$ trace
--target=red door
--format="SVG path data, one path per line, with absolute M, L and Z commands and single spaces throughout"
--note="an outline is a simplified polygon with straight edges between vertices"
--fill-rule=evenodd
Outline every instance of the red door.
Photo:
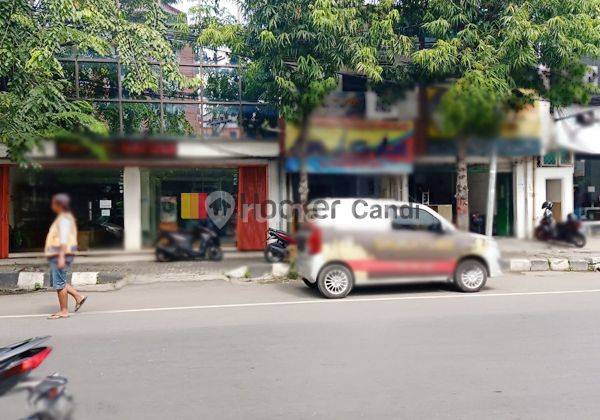
M 9 165 L 0 165 L 0 258 L 8 258 L 9 248 Z
M 267 198 L 267 187 L 268 183 L 266 166 L 248 166 L 239 168 L 238 185 L 237 224 L 237 247 L 239 251 L 263 250 L 265 246 L 267 222 L 264 218 L 265 205 Z

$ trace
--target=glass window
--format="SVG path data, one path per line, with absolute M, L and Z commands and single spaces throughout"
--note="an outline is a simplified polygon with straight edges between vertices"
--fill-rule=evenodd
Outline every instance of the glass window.
M 549 152 L 542 157 L 542 165 L 545 166 L 553 166 L 557 165 L 558 160 L 557 159 L 557 153 L 555 152 Z
M 122 67 L 123 93 L 122 97 L 126 99 L 160 99 L 160 67 L 157 65 L 149 65 L 148 67 L 153 80 L 153 86 L 147 89 L 140 93 L 133 93 L 126 89 L 128 79 L 131 77 L 131 71 L 125 66 Z
M 200 88 L 193 88 L 183 89 L 180 87 L 167 80 L 163 80 L 163 98 L 166 100 L 172 99 L 177 100 L 199 100 L 199 96 Z M 190 81 L 197 78 L 200 73 L 200 68 L 193 65 L 180 65 L 180 71 L 183 76 Z
M 242 139 L 242 132 L 239 122 L 240 106 L 211 105 L 203 105 L 202 122 L 203 138 L 217 138 Z
M 117 63 L 99 63 L 79 62 L 79 93 L 81 98 L 92 98 L 101 99 L 118 98 L 118 93 L 117 68 Z
M 61 192 L 69 193 L 71 199 L 72 211 L 77 221 L 78 229 L 78 240 L 80 249 L 116 247 L 122 246 L 123 232 L 123 188 L 122 171 L 118 169 L 27 169 L 11 168 L 10 252 L 42 251 L 49 226 L 55 218 L 50 209 L 51 195 Z
M 567 150 L 563 150 L 561 151 L 560 152 L 560 164 L 563 165 L 572 165 L 573 163 L 573 156 L 571 152 Z
M 242 108 L 242 123 L 244 134 L 247 137 L 258 139 L 276 138 L 279 134 L 278 127 L 278 114 L 275 108 L 265 105 L 244 105 Z
M 217 191 L 226 191 L 236 200 L 238 188 L 238 170 L 234 168 L 188 168 L 186 169 L 146 169 L 142 171 L 142 179 L 146 180 L 142 184 L 142 229 L 144 242 L 148 245 L 152 244 L 160 230 L 174 230 L 178 229 L 191 230 L 199 224 L 208 226 L 215 230 L 227 243 L 233 243 L 235 239 L 236 217 L 235 209 L 225 225 L 220 228 L 212 223 L 205 212 L 199 211 L 199 207 L 210 193 Z
M 437 218 L 427 211 L 418 207 L 413 207 L 409 209 L 403 209 L 393 221 L 393 227 L 396 229 L 422 231 L 433 231 L 439 228 L 440 222 Z
M 164 104 L 164 133 L 171 136 L 201 136 L 201 131 L 200 104 Z
M 161 132 L 161 126 L 160 103 L 123 103 L 123 125 L 125 134 L 157 134 Z
M 119 111 L 119 107 L 118 103 L 114 102 L 94 102 L 93 104 L 94 112 L 95 116 L 100 120 L 104 122 L 108 128 L 110 134 L 120 134 Z
M 76 96 L 75 87 L 75 63 L 72 61 L 65 61 L 61 63 L 64 74 L 64 78 L 66 82 L 65 96 L 71 98 Z
M 240 102 L 240 93 L 239 80 L 237 68 L 223 67 L 205 67 L 202 74 L 203 84 L 203 95 L 205 100 L 212 101 Z

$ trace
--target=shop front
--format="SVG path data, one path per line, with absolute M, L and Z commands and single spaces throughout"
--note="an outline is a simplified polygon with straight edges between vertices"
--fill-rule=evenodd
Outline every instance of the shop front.
M 246 214 L 243 219 L 239 209 L 244 207 L 259 208 L 268 200 L 278 202 L 284 193 L 280 178 L 277 143 L 267 142 L 250 146 L 238 145 L 235 153 L 221 146 L 221 156 L 207 157 L 206 151 L 191 147 L 183 147 L 179 141 L 170 159 L 114 156 L 107 163 L 98 160 L 49 157 L 36 159 L 37 167 L 21 168 L 7 163 L 0 165 L 3 183 L 8 186 L 8 195 L 4 190 L 0 204 L 1 224 L 3 259 L 11 253 L 42 252 L 45 235 L 53 219 L 50 209 L 51 196 L 62 191 L 71 195 L 73 212 L 78 222 L 80 250 L 124 249 L 133 250 L 151 247 L 161 230 L 191 229 L 197 225 L 210 226 L 221 236 L 224 246 L 234 246 L 241 250 L 260 250 L 264 248 L 267 226 L 280 228 L 280 220 L 276 217 L 265 220 L 261 214 Z
M 451 157 L 443 160 L 439 159 L 437 163 L 425 163 L 421 160 L 415 165 L 415 169 L 409 180 L 409 193 L 410 201 L 424 204 L 434 209 L 449 221 L 454 221 L 456 216 L 455 206 L 456 166 Z M 468 174 L 470 222 L 470 230 L 477 233 L 484 233 L 487 208 L 489 167 L 482 159 L 469 159 Z M 511 161 L 507 159 L 501 159 L 498 165 L 495 205 L 494 226 L 494 235 L 501 236 L 510 236 L 514 234 L 513 223 L 513 178 Z
M 158 232 L 162 230 L 175 230 L 179 228 L 190 230 L 196 225 L 205 225 L 215 230 L 221 237 L 223 244 L 235 245 L 236 235 L 236 224 L 235 209 L 232 215 L 224 225 L 218 226 L 212 222 L 206 209 L 206 200 L 209 195 L 219 191 L 230 195 L 236 200 L 238 195 L 238 184 L 239 168 L 178 168 L 174 169 L 152 168 L 144 168 L 140 169 L 141 181 L 141 216 L 142 242 L 144 246 L 151 246 L 156 239 Z
M 337 106 L 326 107 L 311 119 L 304 151 L 309 182 L 309 199 L 332 197 L 358 197 L 407 199 L 407 175 L 411 172 L 414 152 L 414 122 L 410 120 L 368 118 L 364 108 L 364 94 L 353 92 L 341 92 L 330 99 Z M 285 143 L 285 167 L 289 177 L 288 191 L 296 202 L 301 163 L 302 147 L 298 142 L 298 128 L 289 124 L 286 128 Z
M 574 199 L 574 212 L 580 219 L 588 221 L 600 221 L 600 156 L 596 155 L 580 154 L 575 156 L 574 177 L 574 187 L 573 191 Z
M 124 230 L 123 197 L 123 173 L 121 169 L 109 169 L 103 168 L 91 169 L 46 167 L 48 168 L 30 168 L 24 169 L 14 166 L 9 169 L 10 184 L 9 231 L 9 252 L 29 252 L 42 250 L 47 231 L 54 218 L 49 208 L 52 195 L 61 192 L 66 192 L 72 197 L 72 211 L 78 222 L 79 245 L 82 250 L 93 248 L 118 248 L 122 246 Z

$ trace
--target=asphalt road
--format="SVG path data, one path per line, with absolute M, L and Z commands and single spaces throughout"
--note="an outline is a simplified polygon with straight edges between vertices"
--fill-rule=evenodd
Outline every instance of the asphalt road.
M 265 285 L 237 285 L 219 281 L 211 282 L 129 286 L 117 292 L 93 293 L 83 310 L 67 320 L 48 321 L 42 315 L 54 310 L 54 295 L 45 293 L 0 297 L 0 341 L 8 343 L 28 336 L 52 334 L 54 351 L 39 373 L 61 372 L 70 379 L 69 389 L 77 401 L 76 419 L 283 419 L 515 418 L 600 418 L 600 273 L 534 273 L 493 279 L 482 293 L 471 295 L 457 293 L 443 285 L 381 287 L 361 289 L 343 301 L 324 301 L 300 282 Z M 1 419 L 17 418 L 25 413 L 24 397 L 0 398 Z

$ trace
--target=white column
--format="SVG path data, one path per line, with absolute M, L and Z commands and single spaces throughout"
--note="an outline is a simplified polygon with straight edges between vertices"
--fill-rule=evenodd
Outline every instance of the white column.
M 273 216 L 268 218 L 268 226 L 277 229 L 282 229 L 286 228 L 282 224 L 280 216 L 280 204 L 283 198 L 280 194 L 282 189 L 281 182 L 285 182 L 279 178 L 279 164 L 277 160 L 273 160 L 268 163 L 267 177 L 268 185 L 268 200 L 270 200 L 267 210 L 269 216 Z M 275 212 L 274 215 L 270 213 Z
M 141 216 L 141 177 L 139 167 L 125 167 L 123 175 L 123 182 L 124 186 L 123 190 L 124 206 L 124 246 L 125 250 L 137 250 L 141 249 L 142 245 Z
M 525 186 L 526 200 L 526 222 L 525 226 L 526 238 L 533 238 L 533 233 L 536 222 L 535 199 L 535 170 L 537 158 L 533 157 L 527 159 L 525 163 L 525 168 L 526 182 Z
M 401 185 L 402 185 L 401 189 L 401 193 L 400 200 L 404 202 L 408 202 L 410 201 L 409 194 L 409 187 L 408 183 L 409 179 L 409 175 L 408 174 L 405 174 L 401 175 Z
M 526 224 L 528 215 L 526 191 L 526 163 L 522 161 L 517 161 L 513 167 L 513 206 L 514 220 L 513 225 L 515 237 L 522 239 L 527 237 Z
M 574 212 L 574 187 L 573 185 L 574 167 L 572 166 L 564 168 L 564 175 L 562 179 L 562 219 L 565 220 L 569 214 Z

